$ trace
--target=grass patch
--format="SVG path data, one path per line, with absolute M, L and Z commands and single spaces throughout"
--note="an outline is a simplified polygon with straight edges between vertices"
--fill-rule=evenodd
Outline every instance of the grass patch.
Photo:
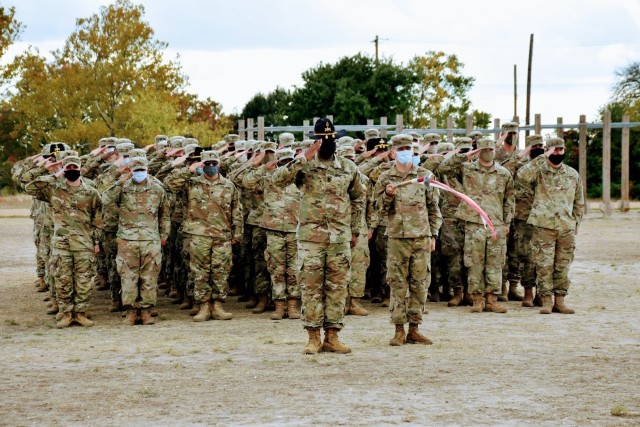
M 142 397 L 149 398 L 159 397 L 159 393 L 155 390 L 153 390 L 147 387 L 144 387 L 139 393 Z
M 63 361 L 66 363 L 79 363 L 80 361 L 80 359 L 78 358 L 70 358 Z
M 19 326 L 19 324 L 16 320 L 12 319 L 5 319 L 5 323 L 10 326 Z
M 629 410 L 623 405 L 621 405 L 617 404 L 619 405 L 614 405 L 611 410 L 611 415 L 614 416 L 622 417 L 630 415 Z

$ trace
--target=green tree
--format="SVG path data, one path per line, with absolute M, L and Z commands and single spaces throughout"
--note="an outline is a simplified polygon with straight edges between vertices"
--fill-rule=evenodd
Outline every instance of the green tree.
M 15 7 L 7 8 L 0 6 L 0 59 L 4 56 L 8 49 L 18 38 L 24 27 L 22 23 L 15 18 Z M 7 80 L 11 78 L 10 68 L 5 65 L 0 65 L 0 85 L 4 85 Z
M 259 93 L 255 95 L 245 105 L 241 113 L 241 117 L 250 118 L 256 118 L 259 116 L 265 117 L 265 126 L 281 126 L 289 124 L 289 115 L 291 111 L 292 95 L 288 90 L 278 87 L 274 91 L 270 92 L 266 95 Z

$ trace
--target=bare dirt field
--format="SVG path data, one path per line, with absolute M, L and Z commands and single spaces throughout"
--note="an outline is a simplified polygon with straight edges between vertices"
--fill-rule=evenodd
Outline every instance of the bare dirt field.
M 430 303 L 422 330 L 436 343 L 431 346 L 409 345 L 391 348 L 387 343 L 394 333 L 387 309 L 364 304 L 373 311 L 369 317 L 348 317 L 341 338 L 354 349 L 352 354 L 304 356 L 300 353 L 307 339 L 299 320 L 269 321 L 268 314 L 254 315 L 233 300 L 225 306 L 236 314 L 232 321 L 195 324 L 165 298 L 159 299 L 160 322 L 153 326 L 123 327 L 120 316 L 109 313 L 107 292 L 94 292 L 93 317 L 97 324 L 92 328 L 55 329 L 52 317 L 45 314 L 45 303 L 32 285 L 35 275 L 30 219 L 0 217 L 0 425 L 250 425 L 358 425 L 403 424 L 426 425 L 640 425 L 640 214 L 636 211 L 606 220 L 596 214 L 585 221 L 578 236 L 576 257 L 571 274 L 573 284 L 567 302 L 578 311 L 575 315 L 539 315 L 536 309 L 526 309 L 508 302 L 508 314 L 469 314 L 467 308 L 447 308 L 445 303 Z

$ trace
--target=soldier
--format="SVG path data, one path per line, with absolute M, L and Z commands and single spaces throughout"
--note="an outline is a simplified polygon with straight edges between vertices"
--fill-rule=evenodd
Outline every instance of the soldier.
M 437 236 L 442 220 L 438 204 L 438 195 L 428 185 L 417 183 L 401 186 L 396 184 L 423 176 L 433 176 L 432 172 L 413 164 L 413 139 L 410 135 L 398 134 L 392 140 L 393 148 L 396 153 L 396 160 L 392 168 L 381 174 L 374 189 L 374 195 L 378 196 L 377 202 L 381 210 L 380 215 L 388 217 L 387 228 L 388 243 L 387 280 L 391 289 L 391 321 L 395 326 L 395 333 L 389 344 L 393 346 L 400 346 L 405 343 L 432 344 L 431 340 L 419 332 L 423 312 L 430 280 L 430 252 L 435 250 Z M 408 335 L 404 328 L 405 323 L 409 323 Z
M 502 279 L 502 267 L 505 261 L 506 240 L 514 209 L 513 179 L 508 171 L 495 162 L 495 140 L 485 137 L 478 142 L 478 148 L 465 154 L 456 154 L 444 160 L 440 165 L 439 169 L 442 174 L 455 176 L 462 185 L 463 192 L 478 203 L 492 221 L 496 229 L 497 238 L 493 238 L 482 222 L 480 215 L 467 204 L 461 203 L 456 210 L 455 217 L 465 222 L 464 263 L 468 270 L 468 286 L 473 302 L 472 312 L 481 312 L 485 309 L 497 313 L 504 313 L 508 310 L 497 303 L 497 295 L 500 291 Z M 479 153 L 478 159 L 471 162 L 466 161 Z
M 170 229 L 169 205 L 162 184 L 156 179 L 148 175 L 148 161 L 142 157 L 133 157 L 128 165 L 131 172 L 123 176 L 109 189 L 102 196 L 105 214 L 114 218 L 118 225 L 118 246 L 116 263 L 121 280 L 121 289 L 122 305 L 127 311 L 124 323 L 132 326 L 139 321 L 144 325 L 156 323 L 150 311 L 156 305 L 157 293 L 157 281 L 160 271 L 162 252 L 161 247 L 166 244 Z
M 194 317 L 194 322 L 202 322 L 212 318 L 218 320 L 229 320 L 234 316 L 224 310 L 222 304 L 226 299 L 228 287 L 227 279 L 231 270 L 232 256 L 231 244 L 241 241 L 243 231 L 242 208 L 238 191 L 232 182 L 220 175 L 219 170 L 220 161 L 214 151 L 202 151 L 201 161 L 193 163 L 188 167 L 177 169 L 165 179 L 165 184 L 173 193 L 185 192 L 187 205 L 182 231 L 188 235 L 189 267 L 194 286 L 193 294 L 195 301 L 199 306 L 199 311 Z M 198 175 L 198 168 L 202 168 L 203 174 Z
M 299 213 L 299 224 L 297 230 L 299 279 L 302 296 L 304 326 L 308 333 L 308 341 L 304 354 L 315 354 L 322 350 L 331 352 L 348 353 L 352 350 L 339 340 L 338 332 L 343 326 L 344 310 L 350 273 L 351 247 L 355 245 L 359 232 L 360 211 L 364 208 L 365 192 L 358 177 L 355 165 L 348 160 L 335 156 L 337 132 L 329 119 L 320 119 L 314 124 L 315 143 L 292 162 L 275 170 L 273 178 L 274 184 L 283 187 L 293 183 L 302 191 Z M 325 329 L 324 343 L 320 341 L 320 327 Z
M 57 302 L 62 315 L 56 326 L 60 328 L 69 327 L 73 321 L 83 326 L 93 326 L 94 322 L 86 318 L 85 314 L 89 306 L 94 269 L 95 255 L 99 250 L 95 224 L 100 215 L 100 197 L 96 189 L 86 184 L 80 176 L 81 161 L 79 157 L 67 156 L 62 163 L 64 169 L 54 175 L 40 176 L 26 185 L 25 190 L 33 196 L 50 203 L 54 226 L 52 241 L 53 252 L 52 256 L 55 267 L 55 281 Z M 52 170 L 57 166 L 55 161 L 48 160 L 46 167 Z
M 280 134 L 278 138 L 279 140 L 279 149 L 286 148 L 291 148 L 295 141 L 295 138 L 293 134 L 288 132 L 283 132 L 285 133 Z
M 541 314 L 549 314 L 553 311 L 564 314 L 573 314 L 574 310 L 564 305 L 564 299 L 568 292 L 570 281 L 568 276 L 570 266 L 573 260 L 575 247 L 575 237 L 584 212 L 584 201 L 582 185 L 579 175 L 574 169 L 564 164 L 565 152 L 565 144 L 563 138 L 551 138 L 547 141 L 545 156 L 539 161 L 534 161 L 521 169 L 517 176 L 520 185 L 530 187 L 533 193 L 533 204 L 527 222 L 536 228 L 530 243 L 536 271 L 537 282 L 542 302 Z M 552 304 L 552 295 L 556 298 Z

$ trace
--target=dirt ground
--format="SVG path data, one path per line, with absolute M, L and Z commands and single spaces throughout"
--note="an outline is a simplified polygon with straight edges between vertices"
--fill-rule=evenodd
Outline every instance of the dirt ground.
M 403 424 L 426 425 L 640 425 L 640 244 L 640 215 L 637 211 L 605 220 L 594 214 L 585 221 L 578 236 L 576 257 L 571 274 L 573 284 L 567 302 L 578 311 L 572 316 L 555 314 L 544 316 L 510 302 L 508 314 L 470 314 L 467 308 L 447 308 L 445 303 L 430 303 L 422 330 L 436 343 L 430 346 L 389 347 L 388 341 L 394 333 L 387 309 L 364 304 L 373 314 L 360 318 L 348 317 L 341 338 L 354 349 L 352 355 L 301 355 L 306 339 L 300 320 L 269 321 L 268 314 L 254 315 L 233 300 L 225 306 L 235 314 L 233 321 L 196 324 L 164 298 L 159 299 L 160 322 L 153 326 L 123 327 L 119 316 L 107 312 L 108 292 L 94 292 L 93 317 L 97 324 L 92 328 L 55 329 L 52 317 L 45 314 L 45 303 L 32 285 L 35 275 L 31 222 L 28 218 L 0 218 L 0 425 L 248 425 L 358 425 Z

